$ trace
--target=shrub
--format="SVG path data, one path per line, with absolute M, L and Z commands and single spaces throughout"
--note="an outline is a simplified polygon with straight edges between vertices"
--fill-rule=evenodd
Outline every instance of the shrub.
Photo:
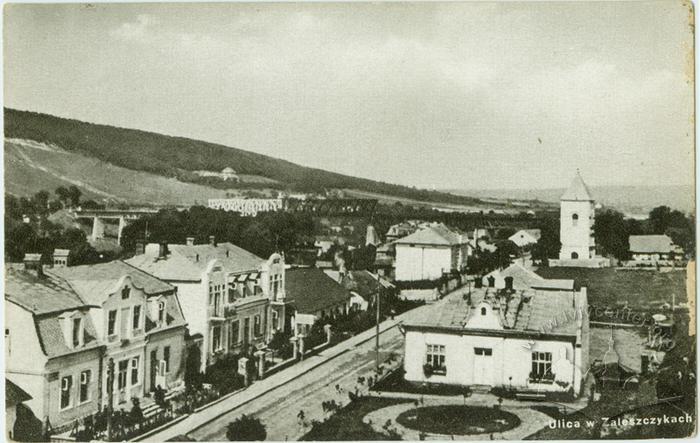
M 265 425 L 257 418 L 256 418 L 243 415 L 229 424 L 228 423 L 226 436 L 229 441 L 264 441 L 267 435 Z

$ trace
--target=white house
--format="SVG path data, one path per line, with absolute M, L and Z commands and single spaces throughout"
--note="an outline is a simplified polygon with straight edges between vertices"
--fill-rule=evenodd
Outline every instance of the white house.
M 574 280 L 566 279 L 546 279 L 540 276 L 533 271 L 524 267 L 519 263 L 514 263 L 504 269 L 497 269 L 489 273 L 482 277 L 482 286 L 500 289 L 508 289 L 523 290 L 532 288 L 546 290 L 574 290 Z
M 407 236 L 394 241 L 396 253 L 395 264 L 395 280 L 403 281 L 436 280 L 446 273 L 453 271 L 463 272 L 467 267 L 468 245 L 468 236 L 453 231 L 443 225 L 439 224 L 425 228 Z
M 283 330 L 285 315 L 285 271 L 284 258 L 279 254 L 274 254 L 266 260 L 228 242 L 218 244 L 212 235 L 207 244 L 194 244 L 194 237 L 187 238 L 186 244 L 148 244 L 144 253 L 127 260 L 129 264 L 145 271 L 177 287 L 180 302 L 191 333 L 201 335 L 203 340 L 202 359 L 202 371 L 223 355 L 246 352 L 253 346 L 261 346 L 268 342 L 276 330 Z
M 471 295 L 465 299 L 461 295 L 448 298 L 437 313 L 433 312 L 422 319 L 414 319 L 403 326 L 405 337 L 404 363 L 405 379 L 412 382 L 458 385 L 476 385 L 507 388 L 522 392 L 570 392 L 575 396 L 580 395 L 583 377 L 588 368 L 589 328 L 587 312 L 587 300 L 585 287 L 580 292 L 527 290 L 521 291 L 500 291 L 493 289 L 484 288 L 471 291 Z
M 509 240 L 516 244 L 519 247 L 524 247 L 538 243 L 536 242 L 541 238 L 541 233 L 540 229 L 523 229 L 518 231 L 509 237 Z

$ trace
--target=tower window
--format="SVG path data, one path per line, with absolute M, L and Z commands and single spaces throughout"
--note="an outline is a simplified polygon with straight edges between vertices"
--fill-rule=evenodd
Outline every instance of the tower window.
M 571 254 L 571 258 L 574 259 L 578 259 L 579 257 L 578 253 L 576 252 L 572 252 Z
M 484 316 L 486 315 L 487 311 L 485 307 L 482 307 L 481 310 L 481 315 Z
M 573 213 L 575 214 L 572 214 L 572 224 L 573 226 L 577 226 L 579 217 L 577 213 Z

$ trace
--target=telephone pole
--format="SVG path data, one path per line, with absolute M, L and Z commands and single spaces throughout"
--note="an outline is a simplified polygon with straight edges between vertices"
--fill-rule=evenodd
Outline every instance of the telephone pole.
M 375 349 L 375 366 L 377 374 L 379 373 L 379 344 L 380 322 L 380 309 L 381 291 L 381 287 L 377 292 L 376 315 L 376 326 Z

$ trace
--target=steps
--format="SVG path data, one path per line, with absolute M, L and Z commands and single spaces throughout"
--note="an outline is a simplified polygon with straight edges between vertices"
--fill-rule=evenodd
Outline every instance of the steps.
M 154 401 L 153 394 L 149 396 L 141 399 L 141 405 L 142 411 L 144 418 L 148 418 L 155 415 L 163 409 Z M 176 395 L 185 390 L 184 384 L 181 385 L 170 390 L 165 394 L 166 402 L 170 400 Z

